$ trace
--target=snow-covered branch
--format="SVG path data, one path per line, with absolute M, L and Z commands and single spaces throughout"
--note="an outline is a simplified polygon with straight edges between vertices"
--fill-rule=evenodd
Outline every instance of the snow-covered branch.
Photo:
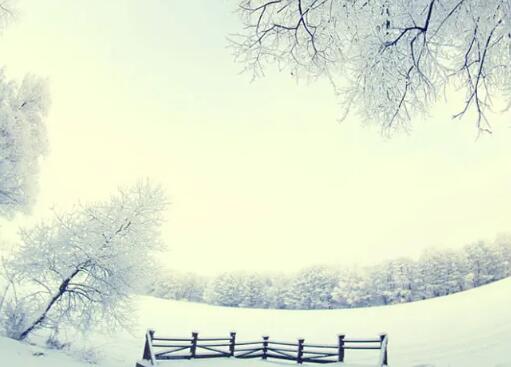
M 231 42 L 236 58 L 257 78 L 269 64 L 274 64 L 300 78 L 329 78 L 342 100 L 347 112 L 355 107 L 366 119 L 379 124 L 385 134 L 408 128 L 410 120 L 419 113 L 426 113 L 441 91 L 451 87 L 464 89 L 467 96 L 456 117 L 461 117 L 471 110 L 475 113 L 477 126 L 480 131 L 491 132 L 491 127 L 485 115 L 492 107 L 491 97 L 499 96 L 509 99 L 509 87 L 511 80 L 511 43 L 509 19 L 511 15 L 511 2 L 507 0 L 383 0 L 367 1 L 347 0 L 243 0 L 238 7 L 244 29 L 231 37 Z

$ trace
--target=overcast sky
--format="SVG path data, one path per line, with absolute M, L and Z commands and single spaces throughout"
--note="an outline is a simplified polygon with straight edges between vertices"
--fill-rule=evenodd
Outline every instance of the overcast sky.
M 163 234 L 169 249 L 162 258 L 170 268 L 206 273 L 230 270 L 291 270 L 318 263 L 363 264 L 400 256 L 416 256 L 424 247 L 458 247 L 470 241 L 489 238 L 511 229 L 511 153 L 509 115 L 492 115 L 495 134 L 477 139 L 473 119 L 453 120 L 449 117 L 460 107 L 440 102 L 427 117 L 414 121 L 414 132 L 385 140 L 376 128 L 366 127 L 353 113 L 342 124 L 337 120 L 339 108 L 328 82 L 297 83 L 286 73 L 268 72 L 265 78 L 251 83 L 249 75 L 240 74 L 242 66 L 234 62 L 225 37 L 239 29 L 234 1 L 153 1 L 117 0 L 61 1 L 19 0 L 20 18 L 0 37 L 0 56 L 8 77 L 19 78 L 29 71 L 49 78 L 53 105 L 48 120 L 51 153 L 42 164 L 40 196 L 32 217 L 21 217 L 0 227 L 6 238 L 14 233 L 17 225 L 47 215 L 50 207 L 65 209 L 77 202 L 105 198 L 118 186 L 132 183 L 146 176 L 164 185 L 172 202 Z

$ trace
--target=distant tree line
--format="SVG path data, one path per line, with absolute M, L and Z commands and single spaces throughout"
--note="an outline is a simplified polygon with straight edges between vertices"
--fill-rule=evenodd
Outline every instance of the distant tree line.
M 501 236 L 491 243 L 480 241 L 465 246 L 459 250 L 450 250 L 428 249 L 416 260 L 401 258 L 384 261 L 373 266 L 365 267 L 341 268 L 330 266 L 311 266 L 291 275 L 242 272 L 229 272 L 210 278 L 188 273 L 169 272 L 166 276 L 156 279 L 145 286 L 144 293 L 163 298 L 207 303 L 221 306 L 290 309 L 318 309 L 362 307 L 410 302 L 447 295 L 483 285 L 511 276 L 511 236 Z

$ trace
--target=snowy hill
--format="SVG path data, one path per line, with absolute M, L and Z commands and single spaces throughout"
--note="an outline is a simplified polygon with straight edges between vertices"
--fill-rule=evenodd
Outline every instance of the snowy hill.
M 292 340 L 302 336 L 309 342 L 334 343 L 337 333 L 344 333 L 350 337 L 370 337 L 384 331 L 389 334 L 389 362 L 392 367 L 455 367 L 511 367 L 511 279 L 506 279 L 492 284 L 468 291 L 444 297 L 414 303 L 350 310 L 323 310 L 305 311 L 245 309 L 219 307 L 191 303 L 171 301 L 147 297 L 137 297 L 139 319 L 132 334 L 123 333 L 114 337 L 96 336 L 94 342 L 106 357 L 99 365 L 107 367 L 134 366 L 134 362 L 141 357 L 145 330 L 153 327 L 157 334 L 175 336 L 189 336 L 192 330 L 198 330 L 202 336 L 227 336 L 230 331 L 237 331 L 239 339 L 252 339 L 267 335 L 277 339 Z M 60 366 L 47 362 L 56 352 L 51 352 L 49 356 L 32 357 L 31 365 L 15 358 L 25 358 L 30 352 L 23 352 L 22 348 L 34 348 L 11 341 L 1 340 L 0 349 L 2 357 L 7 350 L 15 366 Z M 346 351 L 346 361 L 369 362 L 378 360 L 371 353 Z M 198 365 L 193 362 L 166 362 L 168 366 Z M 219 360 L 213 360 L 217 366 Z M 75 366 L 71 363 L 63 365 Z

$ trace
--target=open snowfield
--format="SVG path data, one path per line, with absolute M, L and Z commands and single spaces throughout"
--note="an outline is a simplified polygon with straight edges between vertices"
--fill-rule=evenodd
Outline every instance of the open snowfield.
M 236 331 L 238 340 L 259 338 L 263 335 L 269 335 L 272 339 L 293 340 L 303 336 L 307 342 L 335 343 L 337 334 L 343 333 L 350 337 L 372 337 L 385 330 L 389 335 L 389 364 L 393 367 L 511 367 L 511 279 L 507 279 L 472 290 L 444 297 L 414 303 L 361 309 L 304 311 L 245 309 L 219 307 L 190 303 L 164 300 L 148 297 L 137 297 L 139 318 L 132 334 L 123 332 L 111 337 L 96 336 L 88 343 L 96 345 L 104 356 L 99 362 L 100 366 L 111 367 L 132 366 L 141 356 L 146 328 L 154 328 L 157 334 L 168 336 L 189 336 L 192 330 L 198 330 L 201 336 L 227 336 L 230 331 Z M 32 366 L 43 367 L 80 366 L 80 364 L 59 352 L 43 350 L 45 356 L 31 356 L 38 348 L 1 338 L 0 345 L 0 354 L 3 360 L 6 354 L 12 366 Z M 204 367 L 221 365 L 243 367 L 283 365 L 279 362 L 213 359 L 197 361 L 170 361 L 161 363 L 165 365 Z M 347 350 L 346 362 L 377 362 L 377 353 Z

